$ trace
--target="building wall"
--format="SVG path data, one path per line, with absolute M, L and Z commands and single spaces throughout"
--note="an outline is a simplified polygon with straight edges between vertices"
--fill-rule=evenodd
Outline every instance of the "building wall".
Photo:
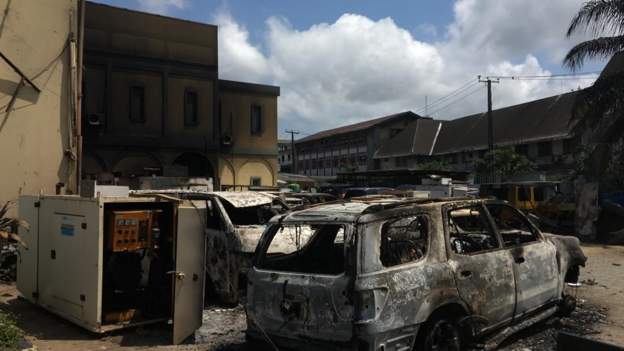
M 87 2 L 85 28 L 85 108 L 84 137 L 85 159 L 83 173 L 86 178 L 96 178 L 103 182 L 113 182 L 132 185 L 133 179 L 148 175 L 217 177 L 219 142 L 216 131 L 217 71 L 217 27 L 169 18 Z M 135 87 L 143 90 L 143 121 L 131 120 L 131 92 Z M 185 123 L 185 103 L 187 91 L 196 96 L 196 124 Z
M 22 194 L 55 193 L 56 183 L 63 183 L 68 192 L 77 192 L 77 174 L 78 138 L 71 127 L 79 119 L 78 110 L 71 107 L 70 102 L 73 96 L 77 104 L 77 78 L 72 78 L 71 71 L 69 38 L 72 31 L 79 42 L 80 36 L 78 30 L 79 14 L 77 0 L 39 1 L 18 1 L 0 0 L 0 11 L 2 18 L 0 30 L 0 50 L 42 90 L 38 94 L 29 84 L 24 85 L 16 95 L 16 89 L 21 79 L 7 63 L 0 60 L 0 158 L 2 173 L 0 184 L 0 203 L 15 199 Z M 15 99 L 11 106 L 14 93 Z
M 132 178 L 142 175 L 189 176 L 203 175 L 214 179 L 217 185 L 250 185 L 252 177 L 265 186 L 275 186 L 277 170 L 277 100 L 279 88 L 237 82 L 219 81 L 217 62 L 217 27 L 172 19 L 92 3 L 87 9 L 87 38 L 86 49 L 87 71 L 85 82 L 87 92 L 86 115 L 104 115 L 102 125 L 85 125 L 87 157 L 85 174 L 102 174 L 113 182 L 130 183 Z M 145 121 L 138 123 L 130 119 L 130 89 L 141 86 L 145 95 Z M 185 122 L 186 95 L 189 91 L 197 98 L 197 123 L 192 126 Z M 260 106 L 262 118 L 262 133 L 251 134 L 251 106 Z
M 296 143 L 297 159 L 298 163 L 297 172 L 301 174 L 316 176 L 333 176 L 340 172 L 345 172 L 350 170 L 363 171 L 377 169 L 373 155 L 381 145 L 406 127 L 414 118 L 410 116 L 399 118 L 362 130 L 333 135 L 324 138 Z M 395 168 L 389 164 L 384 169 Z
M 219 164 L 219 174 L 221 186 L 250 186 L 252 177 L 259 177 L 263 186 L 275 186 L 277 181 L 278 166 L 277 159 L 277 95 L 255 90 L 253 84 L 246 87 L 232 86 L 227 82 L 221 82 L 220 86 L 219 101 L 221 139 L 226 138 L 230 139 L 230 145 L 222 149 Z M 251 126 L 251 114 L 252 106 L 260 106 L 262 119 L 261 133 L 252 133 Z

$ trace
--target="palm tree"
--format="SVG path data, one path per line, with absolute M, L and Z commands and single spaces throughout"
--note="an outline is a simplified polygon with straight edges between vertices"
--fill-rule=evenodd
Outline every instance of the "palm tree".
M 619 71 L 609 72 L 600 76 L 592 86 L 579 92 L 573 114 L 577 130 L 589 130 L 594 146 L 589 150 L 585 164 L 585 173 L 594 178 L 602 178 L 613 164 L 613 145 L 621 138 L 624 127 L 624 67 Z M 573 18 L 567 32 L 568 38 L 579 31 L 590 32 L 596 38 L 579 43 L 568 52 L 564 60 L 564 65 L 575 71 L 581 68 L 587 59 L 601 58 L 608 59 L 624 50 L 624 0 L 592 0 L 583 4 L 580 10 Z

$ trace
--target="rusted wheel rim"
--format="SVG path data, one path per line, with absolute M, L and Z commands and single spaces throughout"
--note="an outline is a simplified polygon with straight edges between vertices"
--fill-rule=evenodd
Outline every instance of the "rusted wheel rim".
M 430 339 L 431 350 L 442 351 L 461 351 L 461 344 L 460 335 L 459 331 L 455 325 L 445 320 L 442 320 L 437 322 L 431 330 Z

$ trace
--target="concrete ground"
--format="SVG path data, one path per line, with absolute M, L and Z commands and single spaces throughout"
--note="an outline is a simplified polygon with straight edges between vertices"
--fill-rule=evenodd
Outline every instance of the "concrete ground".
M 186 344 L 177 346 L 167 346 L 171 336 L 170 328 L 166 325 L 150 326 L 128 330 L 103 336 L 91 334 L 25 301 L 18 298 L 14 285 L 0 285 L 0 309 L 14 313 L 18 318 L 18 324 L 27 334 L 27 340 L 38 350 L 54 351 L 105 350 L 136 351 L 148 348 L 156 350 L 218 350 L 223 351 L 254 350 L 253 345 L 246 345 L 244 339 L 245 318 L 243 309 L 239 307 L 234 309 L 208 308 L 204 313 L 204 325 L 196 334 L 194 339 Z M 534 326 L 511 338 L 501 348 L 507 350 L 554 350 L 555 346 L 554 337 L 558 331 L 562 330 L 584 335 L 596 339 L 624 345 L 624 246 L 585 245 L 584 249 L 589 259 L 586 267 L 581 274 L 582 287 L 578 289 L 579 307 L 570 318 L 554 319 Z

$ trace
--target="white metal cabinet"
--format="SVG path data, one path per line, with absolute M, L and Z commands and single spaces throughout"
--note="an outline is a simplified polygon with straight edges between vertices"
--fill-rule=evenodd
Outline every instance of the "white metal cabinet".
M 74 323 L 93 332 L 105 332 L 135 325 L 135 322 L 103 325 L 102 308 L 105 236 L 104 231 L 104 215 L 106 204 L 151 203 L 162 201 L 155 198 L 83 198 L 76 196 L 22 196 L 20 200 L 19 217 L 29 222 L 30 229 L 21 229 L 20 233 L 29 248 L 21 250 L 18 262 L 18 289 L 25 298 Z M 176 209 L 172 212 L 178 216 L 172 219 L 175 223 L 172 234 L 175 239 L 174 264 L 176 269 L 173 275 L 173 314 L 167 318 L 174 320 L 174 342 L 179 343 L 194 332 L 201 325 L 202 319 L 205 270 L 205 230 L 206 208 L 204 202 L 190 203 L 173 201 L 172 206 Z M 151 321 L 143 321 L 138 324 L 144 324 Z

